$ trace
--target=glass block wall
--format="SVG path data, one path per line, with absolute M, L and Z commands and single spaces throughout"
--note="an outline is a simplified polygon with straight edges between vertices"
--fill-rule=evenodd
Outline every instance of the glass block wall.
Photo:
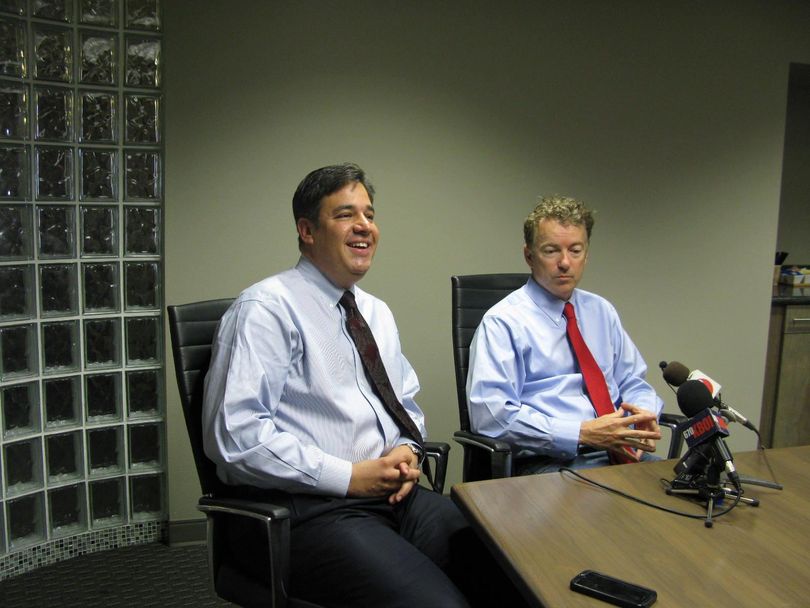
M 162 200 L 163 194 L 161 22 L 159 0 L 0 0 L 0 481 L 0 559 L 53 542 L 113 528 L 165 520 L 165 465 L 162 294 Z

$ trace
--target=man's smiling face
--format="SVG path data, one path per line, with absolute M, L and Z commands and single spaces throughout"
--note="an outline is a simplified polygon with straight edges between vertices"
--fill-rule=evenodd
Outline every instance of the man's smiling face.
M 365 187 L 360 182 L 351 182 L 338 191 L 323 197 L 320 206 L 317 225 L 303 217 L 298 222 L 298 229 L 303 245 L 303 252 L 336 286 L 348 289 L 361 279 L 370 268 L 379 238 L 379 230 L 374 221 L 374 208 Z

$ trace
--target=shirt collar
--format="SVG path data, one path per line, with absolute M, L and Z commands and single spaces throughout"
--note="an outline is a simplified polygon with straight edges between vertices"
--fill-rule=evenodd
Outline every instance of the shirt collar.
M 551 321 L 557 325 L 565 322 L 563 314 L 563 309 L 566 302 L 556 297 L 540 285 L 530 276 L 527 282 L 527 292 L 532 301 L 548 316 Z M 569 300 L 575 308 L 578 297 L 578 289 L 575 288 Z
M 345 290 L 336 286 L 305 256 L 300 255 L 296 268 L 301 275 L 316 288 L 333 307 L 338 306 L 339 301 Z M 354 285 L 349 291 L 355 292 Z

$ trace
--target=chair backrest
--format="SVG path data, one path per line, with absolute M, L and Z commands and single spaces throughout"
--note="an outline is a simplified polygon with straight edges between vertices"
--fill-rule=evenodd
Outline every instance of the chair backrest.
M 527 273 L 493 274 L 451 276 L 452 296 L 452 335 L 456 384 L 459 410 L 460 428 L 465 431 L 470 431 L 468 407 L 466 393 L 466 387 L 469 362 L 469 349 L 474 333 L 486 311 L 499 301 L 515 290 L 525 285 L 529 277 Z
M 220 319 L 234 299 L 211 300 L 167 307 L 168 314 L 173 357 L 179 391 L 192 450 L 203 494 L 208 495 L 222 494 L 225 488 L 216 475 L 216 465 L 204 454 L 202 434 L 202 412 L 204 379 L 209 367 L 213 340 Z

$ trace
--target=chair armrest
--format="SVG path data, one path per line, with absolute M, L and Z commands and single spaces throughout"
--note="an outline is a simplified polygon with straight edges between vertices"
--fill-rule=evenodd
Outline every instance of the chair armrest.
M 510 477 L 512 473 L 512 448 L 509 443 L 467 431 L 459 430 L 454 433 L 453 439 L 464 447 L 464 481 L 474 481 L 480 479 Z M 472 461 L 479 461 L 484 455 L 488 455 L 487 471 L 480 476 L 471 472 L 480 466 L 480 461 L 475 464 Z
M 433 478 L 432 483 L 434 491 L 442 495 L 444 488 L 450 448 L 449 444 L 445 442 L 425 442 L 424 446 L 425 450 L 425 457 L 431 459 L 433 466 Z
M 219 596 L 232 600 L 236 599 L 227 592 L 220 592 L 220 568 L 230 579 L 236 574 L 241 585 L 254 587 L 254 593 L 260 593 L 265 599 L 261 603 L 271 606 L 284 608 L 288 604 L 287 591 L 289 580 L 290 530 L 290 512 L 288 508 L 270 503 L 260 502 L 248 499 L 204 496 L 199 499 L 197 508 L 207 516 L 207 537 L 210 577 Z M 224 536 L 228 532 L 224 522 L 232 518 L 249 518 L 261 522 L 268 553 L 269 571 L 265 580 L 258 585 L 250 578 L 235 570 L 232 564 L 220 561 L 221 556 L 227 552 L 227 542 Z
M 688 419 L 684 415 L 676 414 L 662 413 L 659 418 L 659 426 L 670 428 L 672 433 L 668 455 L 668 459 L 679 458 L 682 450 L 683 441 L 683 437 L 677 430 L 678 425 Z

